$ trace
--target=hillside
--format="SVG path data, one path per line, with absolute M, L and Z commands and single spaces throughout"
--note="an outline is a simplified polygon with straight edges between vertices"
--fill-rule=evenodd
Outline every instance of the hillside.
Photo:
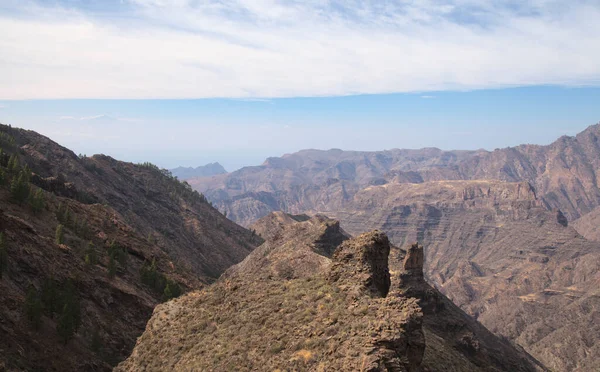
M 8 370 L 108 370 L 128 355 L 150 316 L 155 305 L 190 289 L 198 288 L 213 281 L 229 266 L 240 261 L 263 240 L 228 220 L 208 203 L 203 196 L 151 164 L 136 164 L 121 162 L 107 156 L 79 157 L 69 150 L 36 133 L 1 125 L 0 130 L 0 230 L 3 240 L 0 244 L 1 280 L 0 295 L 0 366 Z
M 422 248 L 413 248 L 407 253 L 389 245 L 386 235 L 376 231 L 351 238 L 339 228 L 339 223 L 321 216 L 302 221 L 280 214 L 268 216 L 256 224 L 257 230 L 269 231 L 270 238 L 242 262 L 228 270 L 216 284 L 158 306 L 131 356 L 116 371 L 187 370 L 223 371 L 276 370 L 316 371 L 340 370 L 389 371 L 487 371 L 492 370 L 515 371 L 534 371 L 544 369 L 533 358 L 496 337 L 461 311 L 442 295 L 424 282 L 422 268 Z M 402 262 L 402 270 L 390 273 L 387 260 Z
M 595 290 L 599 284 L 598 244 L 585 239 L 569 226 L 569 220 L 585 236 L 593 238 L 595 227 L 592 210 L 599 204 L 597 183 L 600 125 L 594 125 L 574 137 L 562 137 L 548 146 L 525 145 L 492 151 L 393 150 L 376 152 L 326 151 L 308 150 L 267 160 L 264 164 L 208 179 L 190 180 L 192 186 L 202 191 L 234 220 L 248 226 L 273 209 L 295 214 L 323 214 L 339 220 L 342 228 L 354 235 L 368 229 L 379 229 L 388 234 L 393 244 L 401 246 L 417 240 L 427 246 L 426 273 L 431 283 L 491 330 L 518 343 L 549 367 L 558 370 L 587 370 L 594 367 L 599 355 L 597 329 L 588 326 L 599 314 L 600 304 Z

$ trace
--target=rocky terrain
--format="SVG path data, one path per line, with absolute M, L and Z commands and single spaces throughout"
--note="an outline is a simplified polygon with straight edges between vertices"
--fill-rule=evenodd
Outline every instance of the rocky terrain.
M 279 213 L 265 217 L 254 226 L 268 237 L 266 242 L 239 264 L 232 267 L 213 285 L 158 306 L 130 357 L 118 366 L 117 371 L 189 370 L 219 371 L 282 370 L 311 371 L 528 371 L 545 370 L 538 362 L 506 341 L 498 338 L 455 306 L 441 294 L 426 283 L 423 274 L 423 247 L 412 246 L 407 253 L 390 245 L 386 235 L 378 230 L 351 238 L 339 227 L 339 223 L 321 216 L 306 220 Z M 390 272 L 389 265 L 401 266 L 399 270 Z
M 199 166 L 195 168 L 191 167 L 178 167 L 170 170 L 171 174 L 181 180 L 185 180 L 198 177 L 209 177 L 215 175 L 223 174 L 227 173 L 223 166 L 217 162 L 213 163 L 210 163 L 203 166 Z
M 535 196 L 532 188 L 527 183 L 509 183 L 486 181 L 440 181 L 420 184 L 372 186 L 358 193 L 349 209 L 329 214 L 341 219 L 343 227 L 352 234 L 367 228 L 378 228 L 388 233 L 393 243 L 403 245 L 416 239 L 426 246 L 425 270 L 429 280 L 455 303 L 495 333 L 515 341 L 551 369 L 559 371 L 575 370 L 584 371 L 597 369 L 600 342 L 596 319 L 600 316 L 600 299 L 597 292 L 600 287 L 600 244 L 586 240 L 567 224 L 566 218 L 558 211 L 548 211 Z
M 598 196 L 597 180 L 600 125 L 594 125 L 574 137 L 563 137 L 548 146 L 525 145 L 492 151 L 393 150 L 378 152 L 359 152 L 306 150 L 279 158 L 270 158 L 262 166 L 244 168 L 230 174 L 190 181 L 193 186 L 201 190 L 233 219 L 247 226 L 272 210 L 309 215 L 322 214 L 338 219 L 345 230 L 353 235 L 369 229 L 379 229 L 388 234 L 393 244 L 403 246 L 409 242 L 418 241 L 426 246 L 425 272 L 431 283 L 496 334 L 512 339 L 554 371 L 586 371 L 600 368 L 597 363 L 600 355 L 597 324 L 600 306 L 597 289 L 600 285 L 599 245 L 589 239 L 595 239 Z
M 107 156 L 79 157 L 69 150 L 36 133 L 1 125 L 0 131 L 0 294 L 0 370 L 34 370 L 55 371 L 78 370 L 108 370 L 129 355 L 137 338 L 142 332 L 156 304 L 214 281 L 226 268 L 240 261 L 263 240 L 227 219 L 209 204 L 203 196 L 152 164 L 136 164 L 121 162 Z

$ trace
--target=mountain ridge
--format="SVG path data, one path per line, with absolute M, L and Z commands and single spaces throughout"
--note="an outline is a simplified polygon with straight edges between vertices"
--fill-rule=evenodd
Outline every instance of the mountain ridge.
M 291 216 L 278 213 L 262 218 L 254 227 L 270 237 L 243 261 L 231 268 L 214 285 L 157 307 L 144 335 L 140 338 L 131 357 L 117 367 L 116 371 L 135 371 L 167 369 L 180 370 L 198 369 L 203 370 L 270 370 L 325 371 L 329 370 L 408 371 L 485 371 L 489 370 L 540 371 L 546 369 L 529 355 L 496 337 L 460 310 L 442 295 L 424 282 L 422 251 L 420 261 L 411 249 L 408 253 L 390 245 L 386 235 L 376 230 L 352 238 L 339 228 L 339 223 L 323 216 L 297 220 Z M 397 261 L 404 267 L 396 272 L 388 271 L 392 261 Z M 268 293 L 257 307 L 256 297 Z M 180 343 L 176 346 L 169 341 L 178 337 Z
M 197 177 L 207 177 L 215 175 L 224 174 L 228 172 L 225 169 L 221 164 L 217 162 L 213 162 L 202 166 L 192 167 L 184 167 L 180 166 L 172 169 L 170 169 L 171 174 L 179 179 L 184 180 Z
M 106 155 L 77 156 L 70 150 L 35 132 L 0 125 L 0 228 L 1 238 L 0 313 L 0 369 L 61 371 L 68 370 L 106 371 L 128 356 L 156 304 L 185 292 L 211 283 L 229 266 L 240 261 L 262 241 L 251 232 L 231 222 L 209 204 L 203 196 L 155 165 L 120 162 Z

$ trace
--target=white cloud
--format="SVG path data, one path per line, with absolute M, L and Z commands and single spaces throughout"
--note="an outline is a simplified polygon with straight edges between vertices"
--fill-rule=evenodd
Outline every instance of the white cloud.
M 541 84 L 576 85 L 598 85 L 600 81 L 600 22 L 600 7 L 597 2 L 535 0 L 523 5 L 513 1 L 467 0 L 344 1 L 208 0 L 201 2 L 189 0 L 129 0 L 128 13 L 105 12 L 101 18 L 88 10 L 41 6 L 31 1 L 9 2 L 16 7 L 14 12 L 0 15 L 0 99 L 67 98 L 192 98 L 215 97 L 250 98 L 335 95 L 460 90 Z

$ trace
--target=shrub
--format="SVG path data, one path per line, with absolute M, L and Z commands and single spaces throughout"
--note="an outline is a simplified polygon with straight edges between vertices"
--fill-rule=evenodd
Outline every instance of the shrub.
M 55 241 L 57 245 L 63 244 L 64 240 L 64 228 L 62 224 L 59 224 L 56 229 L 55 237 Z

